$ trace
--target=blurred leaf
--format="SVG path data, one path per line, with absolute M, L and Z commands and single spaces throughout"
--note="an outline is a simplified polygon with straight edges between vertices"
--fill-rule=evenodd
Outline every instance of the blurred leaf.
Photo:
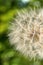
M 9 65 L 9 62 L 7 61 L 5 61 L 1 64 L 5 65 Z
M 2 23 L 0 25 L 0 34 L 1 34 L 7 30 L 8 24 L 4 23 L 6 24 Z
M 13 50 L 6 50 L 6 52 L 4 52 L 1 56 L 1 57 L 3 60 L 7 60 L 13 57 L 15 53 Z
M 16 58 L 12 60 L 10 65 L 19 65 L 20 59 L 21 58 Z
M 40 61 L 37 61 L 32 64 L 34 65 L 40 65 Z
M 13 9 L 15 10 L 11 10 L 5 14 L 1 15 L 1 21 L 4 22 L 9 22 L 9 21 L 16 13 L 17 9 Z
M 4 50 L 5 50 L 5 46 L 0 42 L 0 52 Z

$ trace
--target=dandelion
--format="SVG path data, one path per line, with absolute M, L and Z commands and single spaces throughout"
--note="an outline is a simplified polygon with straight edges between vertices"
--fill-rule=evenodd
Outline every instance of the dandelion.
M 32 10 L 32 9 L 28 11 L 29 10 L 24 9 L 24 10 L 18 12 L 17 15 L 13 21 L 10 25 L 9 29 L 10 31 L 9 35 L 8 33 L 10 43 L 12 44 L 10 45 L 14 45 L 16 47 L 16 51 L 17 50 L 23 54 L 24 55 L 31 58 L 36 58 L 37 57 L 41 59 L 43 59 L 43 9 L 36 10 Z

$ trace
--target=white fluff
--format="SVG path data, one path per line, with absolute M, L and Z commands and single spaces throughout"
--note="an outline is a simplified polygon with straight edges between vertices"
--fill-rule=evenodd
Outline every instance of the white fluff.
M 10 32 L 8 35 L 9 35 L 9 39 L 12 46 L 13 44 L 16 48 L 16 50 L 20 51 L 20 52 L 28 57 L 29 55 L 30 58 L 34 58 L 37 57 L 41 59 L 43 59 L 43 9 L 35 10 L 31 10 L 29 11 L 25 9 L 20 12 L 21 11 L 19 11 L 16 17 L 13 22 L 13 24 L 12 22 L 9 28 Z

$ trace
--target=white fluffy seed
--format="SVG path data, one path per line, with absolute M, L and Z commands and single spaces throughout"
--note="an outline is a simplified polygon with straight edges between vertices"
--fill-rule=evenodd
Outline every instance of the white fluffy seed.
M 12 24 L 11 22 L 11 24 L 10 26 L 12 27 L 9 27 L 10 33 L 8 34 L 9 36 L 10 43 L 13 45 L 15 45 L 16 49 L 17 50 L 21 52 L 23 54 L 30 57 L 30 58 L 34 58 L 38 56 L 38 58 L 43 59 L 43 9 L 38 9 L 40 10 L 35 11 L 37 10 L 29 10 L 31 11 L 26 10 L 22 10 L 20 13 L 19 11 L 14 21 L 13 22 L 16 22 Z

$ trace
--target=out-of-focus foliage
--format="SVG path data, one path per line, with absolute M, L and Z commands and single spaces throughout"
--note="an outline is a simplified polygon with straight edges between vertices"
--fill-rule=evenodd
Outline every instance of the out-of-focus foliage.
M 39 61 L 41 60 L 35 60 L 35 62 L 32 58 L 31 62 L 28 58 L 25 58 L 22 54 L 17 51 L 13 49 L 13 46 L 10 46 L 10 45 L 7 34 L 9 23 L 14 16 L 15 18 L 16 13 L 17 15 L 17 10 L 21 10 L 23 8 L 30 8 L 28 7 L 35 8 L 33 7 L 38 8 L 43 7 L 43 0 L 29 0 L 29 2 L 24 4 L 22 1 L 23 0 L 0 0 L 0 65 L 43 65 L 43 60 Z

